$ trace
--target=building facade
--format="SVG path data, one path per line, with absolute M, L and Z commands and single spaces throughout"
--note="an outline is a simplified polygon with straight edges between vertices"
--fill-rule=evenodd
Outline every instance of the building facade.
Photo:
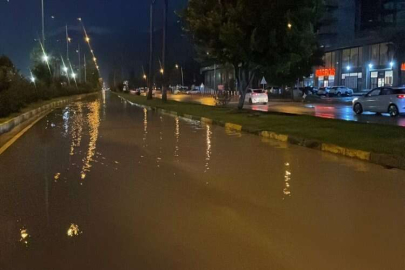
M 383 86 L 398 86 L 403 84 L 401 73 L 405 65 L 395 58 L 394 47 L 391 40 L 398 32 L 405 29 L 405 0 L 344 0 L 339 2 L 331 1 L 327 7 L 327 12 L 324 19 L 324 25 L 319 31 L 320 44 L 325 49 L 324 66 L 314 68 L 314 86 L 321 87 L 344 85 L 358 91 Z

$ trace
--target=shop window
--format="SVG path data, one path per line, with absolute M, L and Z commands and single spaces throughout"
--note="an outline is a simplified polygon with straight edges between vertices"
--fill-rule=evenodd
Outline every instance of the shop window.
M 379 63 L 379 44 L 376 44 L 371 46 L 371 62 L 374 63 Z
M 332 54 L 329 52 L 330 53 L 326 53 L 324 57 L 324 61 L 326 69 L 327 68 L 331 68 L 332 59 L 331 58 Z
M 359 52 L 358 54 L 359 49 L 358 46 L 357 48 L 352 48 L 350 51 L 350 64 L 355 67 L 359 66 L 358 65 Z
M 389 63 L 388 56 L 388 45 L 387 43 L 383 43 L 381 44 L 380 45 L 380 59 L 379 64 L 382 65 L 387 65 L 388 61 Z
M 386 71 L 385 74 L 385 85 L 383 86 L 392 86 L 393 84 L 393 71 Z
M 350 57 L 351 51 L 350 49 L 346 49 L 344 50 L 343 51 L 343 67 L 345 67 L 349 65 L 350 65 Z
M 363 47 L 359 47 L 359 57 L 358 57 L 359 59 L 358 66 L 362 66 L 363 64 Z

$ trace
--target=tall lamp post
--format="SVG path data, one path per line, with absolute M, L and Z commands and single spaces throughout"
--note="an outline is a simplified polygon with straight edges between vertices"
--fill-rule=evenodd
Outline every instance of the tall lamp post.
M 45 46 L 45 21 L 44 6 L 44 0 L 41 0 L 41 4 L 42 16 L 42 41 L 44 48 Z
M 152 82 L 153 74 L 152 76 L 153 68 L 153 24 L 153 10 L 156 0 L 152 0 L 150 6 L 150 46 L 149 65 L 149 86 L 148 84 L 149 89 L 148 91 L 147 98 L 148 100 L 152 99 Z
M 165 71 L 166 56 L 166 52 L 167 46 L 166 48 L 167 28 L 167 20 L 168 4 L 168 0 L 164 0 L 163 19 L 164 26 L 163 27 L 163 37 L 162 56 L 162 67 L 163 71 Z M 167 102 L 167 97 L 166 78 L 164 72 L 162 74 L 163 81 L 162 84 L 162 100 L 163 102 Z

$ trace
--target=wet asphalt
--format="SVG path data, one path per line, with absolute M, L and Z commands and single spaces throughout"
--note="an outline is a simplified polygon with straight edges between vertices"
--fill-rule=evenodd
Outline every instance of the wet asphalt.
M 0 269 L 48 270 L 61 269 L 213 269 L 354 269 L 358 270 L 405 269 L 405 172 L 295 146 L 171 116 L 166 116 L 133 106 L 110 93 L 104 93 L 56 110 L 40 121 L 0 156 Z
M 393 118 L 386 114 L 377 115 L 376 113 L 369 112 L 365 112 L 361 115 L 356 115 L 353 111 L 351 103 L 354 97 L 328 98 L 323 97 L 304 102 L 292 102 L 288 100 L 284 101 L 280 99 L 274 100 L 270 99 L 270 102 L 266 105 L 257 104 L 253 105 L 245 104 L 244 108 L 256 111 L 284 113 L 288 114 L 307 115 L 322 118 L 333 119 L 366 123 L 370 123 L 405 127 L 405 115 Z M 193 102 L 211 106 L 215 106 L 215 100 L 211 96 L 191 95 L 180 94 L 178 95 L 169 95 L 169 98 L 176 101 L 185 102 Z M 237 98 L 236 96 L 229 106 L 237 106 Z

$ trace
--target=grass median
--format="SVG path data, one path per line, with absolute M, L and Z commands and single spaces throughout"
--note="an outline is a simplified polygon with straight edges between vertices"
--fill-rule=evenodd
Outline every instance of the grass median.
M 120 93 L 117 94 L 135 103 L 177 112 L 183 114 L 209 118 L 218 121 L 234 123 L 255 130 L 269 131 L 281 134 L 289 135 L 301 138 L 320 141 L 324 143 L 334 144 L 343 147 L 367 151 L 384 154 L 392 154 L 405 157 L 405 129 L 401 127 L 377 124 L 369 124 L 339 120 L 326 119 L 303 115 L 292 115 L 277 113 L 267 113 L 255 112 L 248 110 L 239 111 L 234 108 L 226 108 L 206 106 L 192 103 L 187 103 L 172 101 L 164 103 L 159 99 L 147 100 L 146 97 Z

